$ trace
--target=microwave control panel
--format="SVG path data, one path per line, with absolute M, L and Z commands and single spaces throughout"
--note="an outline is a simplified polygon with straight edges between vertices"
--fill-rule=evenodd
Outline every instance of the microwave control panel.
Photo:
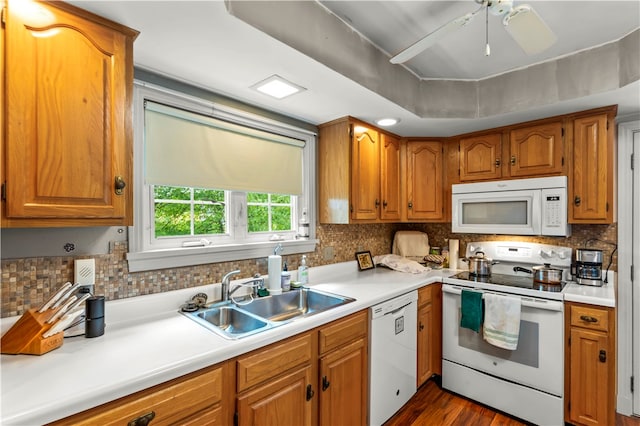
M 567 221 L 567 193 L 566 188 L 551 188 L 549 189 L 542 189 L 541 199 L 542 205 L 542 235 L 570 235 L 566 232 L 569 228 Z

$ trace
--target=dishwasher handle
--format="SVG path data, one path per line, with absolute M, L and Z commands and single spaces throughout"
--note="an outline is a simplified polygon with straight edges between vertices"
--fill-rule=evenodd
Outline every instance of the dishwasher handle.
M 383 314 L 386 315 L 395 315 L 400 312 L 404 310 L 407 306 L 412 305 L 410 304 L 414 302 L 408 302 L 408 303 L 392 311 L 390 311 Z

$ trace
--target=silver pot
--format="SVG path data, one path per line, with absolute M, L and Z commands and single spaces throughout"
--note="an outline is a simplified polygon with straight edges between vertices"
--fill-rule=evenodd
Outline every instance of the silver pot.
M 538 266 L 533 267 L 532 270 L 524 268 L 517 266 L 513 268 L 515 272 L 520 271 L 532 274 L 534 282 L 542 283 L 547 284 L 560 284 L 562 281 L 563 269 L 551 267 L 550 263 L 545 263 L 544 265 Z
M 470 256 L 462 259 L 461 260 L 468 263 L 469 267 L 469 273 L 474 275 L 481 276 L 487 276 L 491 275 L 491 266 L 500 262 L 496 261 L 492 261 L 492 259 L 485 257 L 485 253 L 481 251 L 477 251 L 474 256 Z

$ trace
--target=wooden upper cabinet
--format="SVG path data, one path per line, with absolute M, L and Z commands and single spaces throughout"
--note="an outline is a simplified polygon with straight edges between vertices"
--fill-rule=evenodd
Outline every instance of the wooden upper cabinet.
M 318 175 L 319 215 L 320 223 L 346 224 L 351 223 L 370 223 L 388 221 L 400 221 L 402 208 L 401 155 L 402 144 L 399 138 L 351 117 L 345 117 L 319 126 L 318 157 Z
M 354 220 L 376 220 L 381 203 L 380 198 L 380 138 L 379 134 L 376 130 L 359 125 L 353 126 L 351 176 L 351 206 L 350 204 L 351 218 Z
M 459 143 L 460 182 L 471 181 L 498 179 L 502 177 L 502 133 L 493 133 L 467 138 L 461 139 Z
M 609 121 L 613 121 L 616 112 L 603 112 L 599 114 L 576 118 L 573 122 L 573 156 L 571 164 L 569 199 L 569 223 L 613 223 L 614 219 L 613 210 L 614 181 L 614 144 L 613 125 L 608 126 Z
M 561 175 L 564 169 L 563 152 L 563 130 L 562 121 L 553 122 L 515 129 L 510 131 L 510 177 L 527 177 L 543 175 Z
M 57 226 L 128 225 L 132 223 L 132 141 L 131 112 L 133 73 L 132 48 L 137 32 L 61 2 L 36 3 L 45 18 L 41 20 L 25 13 L 19 2 L 8 1 L 5 34 L 6 38 L 5 109 L 6 113 L 5 164 L 6 200 L 3 210 L 3 226 Z
M 386 134 L 381 134 L 382 139 L 380 160 L 381 164 L 381 180 L 380 184 L 381 202 L 380 219 L 384 220 L 397 221 L 401 220 L 401 205 L 402 201 L 401 196 L 401 148 L 400 139 Z
M 406 145 L 407 157 L 406 162 L 407 166 L 407 219 L 412 221 L 417 220 L 443 220 L 445 215 L 443 201 L 443 144 L 439 141 L 431 141 L 409 140 Z

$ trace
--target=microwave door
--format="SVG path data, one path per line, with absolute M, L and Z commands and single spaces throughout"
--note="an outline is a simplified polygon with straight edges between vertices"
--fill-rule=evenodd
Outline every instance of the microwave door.
M 452 194 L 452 231 L 462 233 L 497 234 L 520 235 L 539 235 L 541 230 L 540 203 L 540 190 L 524 190 L 520 191 L 485 192 Z

